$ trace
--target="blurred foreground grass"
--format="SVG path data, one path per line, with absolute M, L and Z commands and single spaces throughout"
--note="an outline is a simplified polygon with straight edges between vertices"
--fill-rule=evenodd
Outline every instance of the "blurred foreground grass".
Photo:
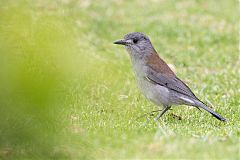
M 185 158 L 212 159 L 239 159 L 239 105 L 240 91 L 239 74 L 238 27 L 239 15 L 236 1 L 118 1 L 78 1 L 74 0 L 50 1 L 17 1 L 1 1 L 0 12 L 0 158 L 7 159 L 118 159 L 123 158 L 138 159 L 142 158 L 171 159 Z M 228 119 L 228 123 L 221 123 L 205 112 L 201 112 L 186 106 L 176 107 L 162 118 L 160 127 L 154 122 L 152 116 L 140 116 L 157 108 L 139 93 L 134 80 L 129 59 L 124 48 L 112 44 L 113 40 L 120 39 L 125 34 L 133 31 L 141 31 L 150 36 L 154 45 L 163 58 L 169 63 L 174 64 L 178 75 L 187 82 L 198 96 L 205 101 L 211 101 L 214 109 Z M 182 116 L 182 121 L 173 118 L 172 113 Z

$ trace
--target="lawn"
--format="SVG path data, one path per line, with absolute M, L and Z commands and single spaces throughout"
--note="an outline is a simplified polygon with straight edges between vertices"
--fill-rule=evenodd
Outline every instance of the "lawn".
M 205 1 L 201 0 L 183 1 L 168 0 L 134 1 L 112 0 L 105 1 L 81 0 L 60 0 L 56 1 L 44 0 L 31 1 L 23 0 L 2 0 L 0 6 L 0 159 L 169 159 L 240 159 L 240 132 L 239 128 L 240 114 L 240 92 L 239 15 L 239 3 L 234 0 Z M 205 111 L 199 112 L 196 108 L 184 106 L 175 106 L 157 122 L 153 120 L 158 115 L 147 114 L 159 108 L 145 99 L 138 90 L 130 62 L 129 56 L 123 47 L 114 45 L 113 41 L 120 39 L 126 34 L 135 31 L 142 32 L 149 36 L 160 56 L 170 64 L 178 76 L 186 82 L 197 96 L 211 108 L 227 119 L 226 123 L 220 122 Z

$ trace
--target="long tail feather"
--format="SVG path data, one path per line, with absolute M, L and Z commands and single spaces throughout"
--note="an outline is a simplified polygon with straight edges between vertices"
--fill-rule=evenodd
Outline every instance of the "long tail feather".
M 209 108 L 202 102 L 197 100 L 196 102 L 195 100 L 195 104 L 194 107 L 196 104 L 196 107 L 200 107 L 207 111 L 211 114 L 216 118 L 221 121 L 226 121 L 226 119 L 220 115 Z

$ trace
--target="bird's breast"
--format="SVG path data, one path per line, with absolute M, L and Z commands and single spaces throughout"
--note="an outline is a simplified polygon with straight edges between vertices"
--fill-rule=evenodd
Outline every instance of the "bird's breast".
M 134 64 L 133 67 L 135 74 L 138 86 L 141 91 L 145 97 L 154 103 L 158 105 L 167 105 L 168 103 L 169 97 L 168 99 L 169 93 L 169 92 L 167 88 L 159 85 L 155 84 L 148 79 L 147 79 L 146 75 L 147 71 L 147 67 L 143 64 Z

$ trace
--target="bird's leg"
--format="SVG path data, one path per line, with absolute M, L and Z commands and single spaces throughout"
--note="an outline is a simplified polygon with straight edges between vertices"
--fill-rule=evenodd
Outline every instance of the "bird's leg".
M 150 114 L 156 112 L 162 111 L 164 109 L 158 109 L 160 110 L 155 110 L 150 112 Z
M 158 109 L 160 110 L 155 110 L 150 112 L 149 114 L 156 112 L 162 111 L 164 109 Z M 172 108 L 169 108 L 169 110 L 172 110 Z
M 153 112 L 154 113 L 157 112 L 162 111 L 159 115 L 162 113 L 162 116 L 164 114 L 163 111 L 165 109 L 158 109 L 160 110 L 156 110 L 152 111 L 149 113 L 144 114 L 136 118 L 138 119 L 143 117 L 147 115 L 154 116 Z M 170 107 L 167 109 L 172 109 Z M 161 117 L 157 118 L 156 119 L 156 120 L 160 118 Z M 166 111 L 165 110 L 165 112 L 166 112 Z
M 165 112 L 171 108 L 171 107 L 168 106 L 164 108 L 161 113 L 157 116 L 156 120 L 158 120 Z
M 154 116 L 155 114 L 155 112 L 159 112 L 163 110 L 162 109 L 158 109 L 158 110 L 151 111 L 151 112 L 147 114 L 150 116 Z

